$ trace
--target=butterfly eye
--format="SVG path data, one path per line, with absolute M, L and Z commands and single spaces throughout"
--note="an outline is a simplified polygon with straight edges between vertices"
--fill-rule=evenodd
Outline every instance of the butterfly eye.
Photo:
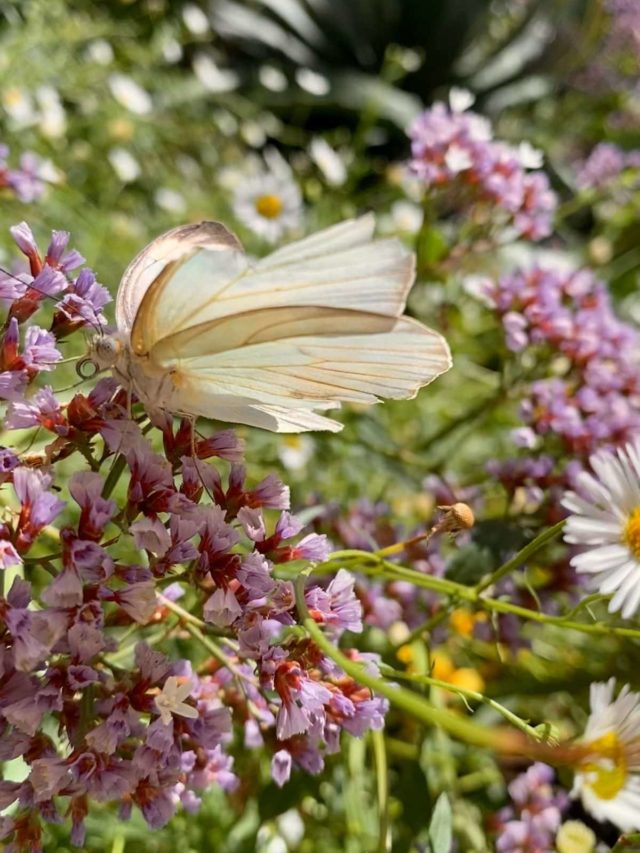
M 79 377 L 83 379 L 92 379 L 99 371 L 99 366 L 89 357 L 85 357 L 78 362 L 76 366 L 76 371 Z

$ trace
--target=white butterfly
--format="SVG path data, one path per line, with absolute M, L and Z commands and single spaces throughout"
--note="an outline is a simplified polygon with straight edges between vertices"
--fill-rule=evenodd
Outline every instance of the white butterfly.
M 116 306 L 117 333 L 112 337 L 98 337 L 92 342 L 89 360 L 99 369 L 112 368 L 116 377 L 136 394 L 147 408 L 240 423 L 280 432 L 341 429 L 341 423 L 318 414 L 347 402 L 371 404 L 382 398 L 407 399 L 451 366 L 450 352 L 443 337 L 413 319 L 401 316 L 414 278 L 415 258 L 397 239 L 373 240 L 374 218 L 370 215 L 336 225 L 278 250 L 252 264 L 236 237 L 219 223 L 205 222 L 175 228 L 150 243 L 127 268 L 118 290 Z

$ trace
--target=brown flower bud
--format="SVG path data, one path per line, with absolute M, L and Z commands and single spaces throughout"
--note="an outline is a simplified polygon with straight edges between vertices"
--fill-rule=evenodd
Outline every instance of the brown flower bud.
M 444 514 L 438 525 L 439 532 L 448 532 L 455 533 L 472 528 L 475 522 L 474 514 L 468 505 L 461 502 L 449 505 L 437 506 Z

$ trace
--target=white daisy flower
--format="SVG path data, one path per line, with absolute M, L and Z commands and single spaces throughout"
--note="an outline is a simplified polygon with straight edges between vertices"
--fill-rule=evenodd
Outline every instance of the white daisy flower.
M 623 618 L 630 618 L 640 606 L 640 444 L 637 440 L 618 452 L 600 451 L 589 458 L 594 475 L 584 472 L 579 475 L 577 483 L 581 495 L 571 492 L 565 494 L 562 503 L 573 514 L 567 519 L 564 538 L 567 543 L 588 546 L 588 550 L 573 557 L 571 563 L 578 572 L 592 575 L 592 586 L 604 595 L 613 593 L 608 612 L 621 611 Z
M 307 434 L 290 434 L 285 436 L 283 441 L 278 443 L 278 455 L 283 465 L 290 471 L 299 471 L 305 467 L 313 455 L 314 449 L 314 442 Z
M 591 684 L 590 693 L 591 711 L 584 734 L 580 741 L 581 757 L 577 766 L 572 795 L 580 798 L 586 811 L 600 821 L 611 821 L 623 832 L 640 829 L 640 694 L 632 692 L 626 684 L 614 701 L 615 678 L 611 678 L 608 682 Z
M 309 148 L 310 157 L 322 173 L 327 183 L 331 186 L 337 187 L 345 183 L 347 176 L 347 169 L 343 158 L 330 146 L 326 140 L 320 137 L 314 137 L 311 142 Z
M 161 692 L 155 698 L 155 704 L 163 723 L 167 725 L 171 722 L 173 714 L 193 719 L 198 718 L 198 712 L 196 708 L 184 702 L 193 689 L 193 685 L 190 679 L 181 684 L 179 678 L 175 676 L 169 676 L 166 680 Z
M 110 150 L 107 154 L 108 159 L 118 178 L 124 183 L 129 183 L 135 181 L 141 174 L 141 169 L 140 165 L 133 155 L 127 150 L 121 147 L 117 147 Z
M 130 77 L 126 75 L 118 73 L 113 73 L 108 80 L 109 87 L 113 96 L 120 104 L 133 113 L 140 115 L 145 115 L 151 112 L 153 108 L 153 102 L 149 93 Z
M 233 201 L 233 210 L 238 219 L 255 233 L 269 242 L 275 242 L 287 232 L 298 227 L 301 223 L 303 210 L 300 190 L 291 176 L 280 172 L 269 171 L 248 179 L 236 189 Z

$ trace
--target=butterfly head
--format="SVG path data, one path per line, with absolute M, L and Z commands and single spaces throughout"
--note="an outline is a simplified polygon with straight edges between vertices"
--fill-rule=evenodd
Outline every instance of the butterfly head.
M 97 335 L 90 340 L 87 355 L 79 361 L 76 368 L 78 375 L 84 378 L 89 378 L 104 370 L 112 368 L 115 366 L 123 350 L 123 343 L 115 337 L 103 335 Z

